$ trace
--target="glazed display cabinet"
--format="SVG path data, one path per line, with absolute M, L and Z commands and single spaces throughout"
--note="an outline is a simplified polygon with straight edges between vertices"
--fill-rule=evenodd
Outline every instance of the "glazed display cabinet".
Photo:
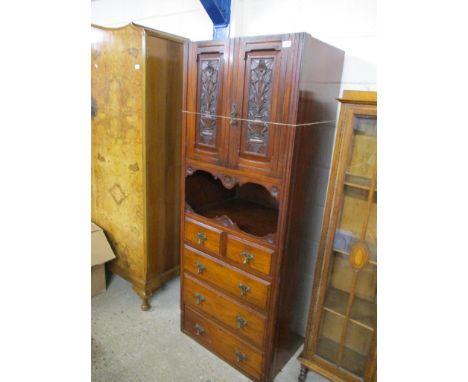
M 317 262 L 304 351 L 300 358 L 302 365 L 299 381 L 305 381 L 307 370 L 311 369 L 336 382 L 368 382 L 376 380 L 377 286 L 377 228 L 376 224 L 377 208 L 377 94 L 372 92 L 345 91 L 341 100 L 341 109 L 327 198 L 324 221 Z
M 254 381 L 271 381 L 302 343 L 303 338 L 292 330 L 290 318 L 296 308 L 293 302 L 298 293 L 300 267 L 297 261 L 306 237 L 301 234 L 303 225 L 309 217 L 300 215 L 304 205 L 312 202 L 304 190 L 312 187 L 313 180 L 307 172 L 323 145 L 332 144 L 322 140 L 324 132 L 334 128 L 336 115 L 344 52 L 303 33 L 271 36 L 235 38 L 221 41 L 192 42 L 188 46 L 185 75 L 183 164 L 181 238 L 181 330 Z
M 181 167 L 181 122 L 184 39 L 146 28 L 131 24 L 121 28 L 92 27 L 91 63 L 92 83 L 92 220 L 105 230 L 117 258 L 110 263 L 110 270 L 131 282 L 135 291 L 142 299 L 142 309 L 146 311 L 150 307 L 148 299 L 159 286 L 179 272 L 180 171 Z

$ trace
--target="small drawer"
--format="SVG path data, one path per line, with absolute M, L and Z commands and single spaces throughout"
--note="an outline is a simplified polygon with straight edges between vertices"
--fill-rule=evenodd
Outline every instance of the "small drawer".
M 183 328 L 187 332 L 200 343 L 235 367 L 243 371 L 256 380 L 260 379 L 264 361 L 263 354 L 254 348 L 230 333 L 212 321 L 200 315 L 186 306 L 185 308 Z
M 220 254 L 221 243 L 222 239 L 222 231 L 210 226 L 192 219 L 185 217 L 185 239 L 192 245 L 203 250 L 211 252 L 215 254 Z
M 230 259 L 246 267 L 246 269 L 250 269 L 250 268 L 265 274 L 270 274 L 273 250 L 245 240 L 236 237 L 232 235 L 228 235 L 227 244 L 226 256 Z
M 266 311 L 270 288 L 270 283 L 239 270 L 219 260 L 209 256 L 197 250 L 185 245 L 183 255 L 184 270 L 192 273 L 201 279 L 208 281 L 243 301 L 251 303 L 261 309 Z
M 183 297 L 184 303 L 195 306 L 202 311 L 214 317 L 228 326 L 237 335 L 244 337 L 260 348 L 263 346 L 265 332 L 266 320 L 264 316 L 245 306 L 237 302 L 220 292 L 198 281 L 186 273 L 184 273 L 184 284 Z

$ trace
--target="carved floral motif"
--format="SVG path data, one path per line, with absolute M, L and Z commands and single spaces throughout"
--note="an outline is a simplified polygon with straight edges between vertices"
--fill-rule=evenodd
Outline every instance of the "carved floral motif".
M 198 141 L 204 145 L 215 146 L 216 132 L 217 128 L 216 123 L 217 104 L 218 100 L 219 86 L 218 82 L 219 78 L 219 67 L 220 63 L 218 59 L 206 60 L 201 61 L 200 80 L 200 87 L 199 102 L 200 106 L 199 113 L 200 113 L 198 127 Z
M 196 169 L 191 166 L 188 166 L 186 169 L 186 174 L 189 175 L 193 175 L 196 170 Z
M 271 195 L 276 199 L 278 199 L 279 193 L 279 188 L 276 186 L 274 186 L 270 188 L 270 191 L 269 189 Z
M 265 154 L 268 140 L 268 122 L 270 118 L 271 106 L 273 70 L 274 58 L 256 58 L 250 60 L 250 77 L 248 107 L 248 119 L 251 120 L 247 125 L 245 147 L 245 151 L 257 154 Z
M 238 184 L 241 184 L 240 181 L 237 177 L 224 174 L 217 173 L 212 175 L 215 177 L 213 178 L 221 180 L 222 183 L 225 188 L 230 189 L 231 189 Z

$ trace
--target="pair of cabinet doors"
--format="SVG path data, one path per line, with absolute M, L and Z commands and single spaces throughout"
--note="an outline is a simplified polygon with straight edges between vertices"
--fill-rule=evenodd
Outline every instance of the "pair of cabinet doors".
M 229 168 L 244 170 L 274 177 L 280 177 L 286 155 L 288 131 L 286 126 L 276 124 L 287 122 L 289 115 L 287 94 L 291 94 L 291 81 L 286 81 L 292 70 L 294 34 L 256 38 L 239 38 L 222 41 L 195 42 L 190 44 L 187 77 L 187 155 L 189 159 L 206 162 Z

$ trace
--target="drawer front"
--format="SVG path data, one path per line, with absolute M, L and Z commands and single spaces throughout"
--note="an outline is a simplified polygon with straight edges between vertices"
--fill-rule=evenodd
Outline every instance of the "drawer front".
M 273 250 L 235 237 L 236 236 L 228 235 L 227 244 L 226 256 L 232 260 L 242 265 L 247 269 L 253 269 L 266 274 L 270 274 Z
M 221 243 L 222 239 L 222 231 L 215 228 L 189 218 L 185 218 L 185 240 L 189 241 L 191 245 L 192 245 L 203 250 L 211 252 L 215 254 L 220 254 Z
M 265 330 L 265 317 L 246 307 L 212 288 L 202 284 L 189 275 L 184 272 L 184 289 L 183 294 L 185 303 L 195 306 L 199 309 L 224 323 L 238 335 L 244 337 L 260 348 L 263 346 Z
M 232 365 L 240 369 L 248 374 L 258 380 L 262 374 L 263 362 L 263 354 L 259 352 L 218 325 L 185 306 L 183 329 L 211 351 L 218 355 Z
M 214 258 L 208 256 L 186 245 L 184 247 L 184 269 L 187 271 L 197 275 L 200 279 L 208 281 L 215 285 L 236 296 L 242 301 L 250 302 L 261 309 L 266 310 L 269 295 L 270 283 L 238 270 Z

